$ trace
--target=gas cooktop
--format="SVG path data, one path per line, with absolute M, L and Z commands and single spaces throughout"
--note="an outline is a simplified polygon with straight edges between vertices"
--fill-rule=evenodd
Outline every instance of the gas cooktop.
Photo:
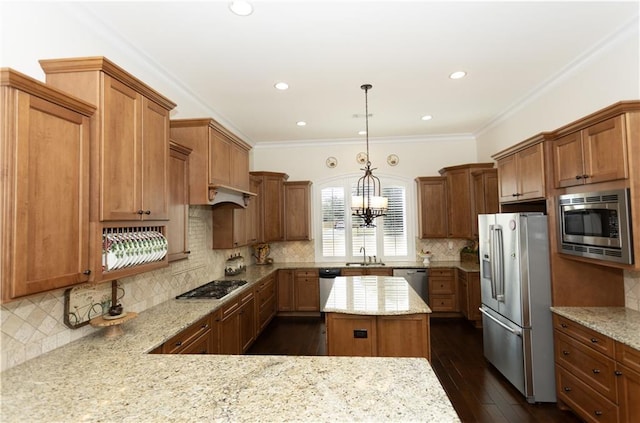
M 186 292 L 177 296 L 176 299 L 198 299 L 202 298 L 217 299 L 221 299 L 236 289 L 246 284 L 248 282 L 244 280 L 215 280 Z

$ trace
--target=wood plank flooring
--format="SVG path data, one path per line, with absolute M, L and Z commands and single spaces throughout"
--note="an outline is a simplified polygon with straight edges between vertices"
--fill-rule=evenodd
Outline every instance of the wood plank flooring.
M 441 382 L 462 422 L 499 423 L 536 423 L 540 422 L 561 423 L 577 423 L 581 421 L 571 413 L 559 410 L 555 404 L 528 404 L 522 395 L 494 368 L 483 358 L 482 343 L 482 332 L 461 319 L 431 319 L 431 332 L 432 366 Z M 247 354 L 292 355 L 326 355 L 324 321 L 320 318 L 294 318 L 288 317 L 274 319 L 249 350 Z

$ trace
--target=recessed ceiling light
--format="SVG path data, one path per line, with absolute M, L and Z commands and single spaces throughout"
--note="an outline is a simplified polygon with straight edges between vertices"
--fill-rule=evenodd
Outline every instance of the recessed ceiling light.
M 362 130 L 358 132 L 358 135 L 365 135 L 368 133 L 364 130 Z
M 287 90 L 289 87 L 287 83 L 283 82 L 279 82 L 275 84 L 274 87 L 279 90 Z
M 246 16 L 250 15 L 253 11 L 253 7 L 250 2 L 246 1 L 233 1 L 229 3 L 229 9 L 235 14 L 241 16 Z
M 457 71 L 450 74 L 449 78 L 452 79 L 459 79 L 464 77 L 468 74 L 464 71 Z
M 308 124 L 304 121 L 299 121 L 295 123 L 297 124 L 295 125 L 302 127 L 307 125 Z
M 421 120 L 426 121 L 431 120 L 433 118 L 432 115 L 425 115 L 421 117 Z

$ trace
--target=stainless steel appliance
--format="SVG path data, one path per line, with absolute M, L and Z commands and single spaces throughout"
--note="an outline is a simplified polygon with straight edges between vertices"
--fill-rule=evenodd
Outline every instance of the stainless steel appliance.
M 319 268 L 319 282 L 320 304 L 320 310 L 322 310 L 330 294 L 333 283 L 335 278 L 341 275 L 341 268 Z
M 481 260 L 481 289 L 484 355 L 526 398 L 528 402 L 556 402 L 552 320 L 550 309 L 551 301 L 547 216 L 537 213 L 526 214 L 509 213 L 507 214 L 479 215 L 480 256 Z
M 409 284 L 420 296 L 427 305 L 428 303 L 428 269 L 424 268 L 393 268 L 393 276 L 399 276 L 405 278 Z
M 559 217 L 558 221 L 559 225 L 559 251 L 568 254 L 628 264 L 633 264 L 633 245 L 629 215 L 630 207 L 628 189 L 562 195 L 558 196 Z
M 177 296 L 176 299 L 221 299 L 233 291 L 248 283 L 244 280 L 216 280 L 200 286 Z

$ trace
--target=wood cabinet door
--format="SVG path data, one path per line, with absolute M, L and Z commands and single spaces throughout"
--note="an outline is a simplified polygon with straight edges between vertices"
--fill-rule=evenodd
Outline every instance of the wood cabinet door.
M 260 218 L 259 214 L 260 206 L 260 201 L 261 199 L 256 196 L 251 198 L 246 209 L 246 236 L 248 244 L 252 244 L 258 242 L 259 235 L 260 229 L 259 231 Z M 252 176 L 250 178 L 250 186 L 249 191 L 255 193 L 259 193 L 262 180 L 259 178 Z
M 512 154 L 497 161 L 497 166 L 499 179 L 498 183 L 499 199 L 500 203 L 512 202 L 517 200 L 518 194 L 518 179 L 517 170 L 516 155 Z
M 595 183 L 628 178 L 627 151 L 625 128 L 623 117 L 622 115 L 604 121 L 589 127 L 583 131 L 584 165 L 584 183 Z
M 468 285 L 466 276 L 466 272 L 459 271 L 458 276 L 458 297 L 459 301 L 460 309 L 462 313 L 465 318 L 469 319 L 469 310 L 468 305 L 469 307 L 468 296 Z
M 168 171 L 170 176 L 168 185 L 169 199 L 169 210 L 168 208 L 169 220 L 167 227 L 168 250 L 167 254 L 169 262 L 188 257 L 188 222 L 189 200 L 189 156 L 190 150 L 182 146 L 171 143 Z
M 384 357 L 423 357 L 430 360 L 430 341 L 429 318 L 428 314 L 416 314 L 412 315 L 377 316 L 377 356 Z
M 284 182 L 283 177 L 267 175 L 263 181 L 263 191 L 264 195 L 262 201 L 264 215 L 262 228 L 263 232 L 263 242 L 284 241 Z
M 277 305 L 278 311 L 294 311 L 295 300 L 294 295 L 294 271 L 289 269 L 282 269 L 278 271 L 277 290 Z
M 552 145 L 555 188 L 559 188 L 583 184 L 584 180 L 582 136 L 582 132 L 575 132 L 554 140 Z
M 209 185 L 230 185 L 231 155 L 231 142 L 219 132 L 213 129 L 209 129 Z
M 468 169 L 461 169 L 457 170 L 451 170 L 446 172 L 448 197 L 448 211 L 449 215 L 448 224 L 448 236 L 455 238 L 470 238 L 473 236 L 471 218 L 472 220 L 471 193 L 470 173 Z
M 353 315 L 336 313 L 326 313 L 327 354 L 330 356 L 358 356 L 369 357 L 377 355 L 376 316 Z
M 294 290 L 295 300 L 295 309 L 298 311 L 320 311 L 319 284 L 319 278 L 316 270 L 315 276 L 308 275 L 302 276 L 296 271 Z
M 3 205 L 3 216 L 1 237 L 3 245 L 1 259 L 2 298 L 9 299 L 88 281 L 89 263 L 89 160 L 90 128 L 89 119 L 68 109 L 22 92 L 16 92 L 11 102 L 4 88 L 0 99 L 6 108 L 1 116 L 3 129 L 0 135 L 0 171 L 2 178 L 0 201 Z
M 142 130 L 141 183 L 141 208 L 144 212 L 143 219 L 148 220 L 165 220 L 169 219 L 168 206 L 168 168 L 169 146 L 169 112 L 170 111 L 143 97 Z
M 243 148 L 234 143 L 230 143 L 230 180 L 229 184 L 232 186 L 245 191 L 250 191 L 249 170 L 249 152 Z
M 103 83 L 104 103 L 102 111 L 102 138 L 99 146 L 101 161 L 98 176 L 100 180 L 100 221 L 107 221 L 136 220 L 141 218 L 144 212 L 141 208 L 142 170 L 142 131 L 141 118 L 143 107 L 143 97 L 136 91 L 103 73 Z
M 474 195 L 475 215 L 472 221 L 472 230 L 474 237 L 478 238 L 478 221 L 477 216 L 480 214 L 490 214 L 499 212 L 497 169 L 490 169 L 486 170 L 472 172 L 472 180 Z
M 467 272 L 467 297 L 468 319 L 476 322 L 476 326 L 482 324 L 482 318 L 479 309 L 481 305 L 481 292 L 479 272 Z
M 543 143 L 538 143 L 527 148 L 517 153 L 517 169 L 519 185 L 518 194 L 518 200 L 523 200 L 541 198 L 545 198 L 545 183 Z
M 285 238 L 287 241 L 300 240 L 311 240 L 311 226 L 310 187 L 311 183 L 307 181 L 301 181 L 299 182 L 285 182 L 284 184 L 286 217 L 285 215 Z
M 241 354 L 240 321 L 240 316 L 239 303 L 236 299 L 236 301 L 224 308 L 221 313 L 221 320 L 219 324 L 220 335 L 219 344 L 221 354 L 236 355 Z
M 447 181 L 445 177 L 426 177 L 424 178 L 418 178 L 418 215 L 420 234 L 420 239 L 433 238 L 446 238 L 448 235 L 448 218 Z
M 631 423 L 640 421 L 640 389 L 640 373 L 620 364 L 616 364 L 616 377 L 618 397 L 620 422 L 625 423 Z
M 241 350 L 243 353 L 247 351 L 255 339 L 256 335 L 256 324 L 255 301 L 255 296 L 253 290 L 243 295 L 239 312 L 240 326 L 240 340 Z

